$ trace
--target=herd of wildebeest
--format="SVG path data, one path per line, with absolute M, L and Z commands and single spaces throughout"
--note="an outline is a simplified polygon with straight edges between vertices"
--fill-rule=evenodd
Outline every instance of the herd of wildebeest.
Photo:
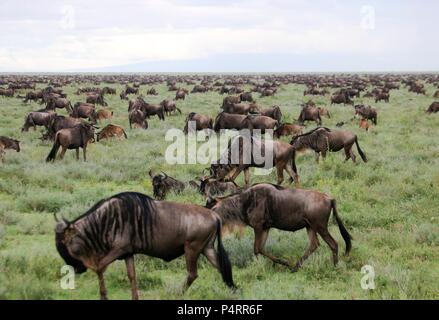
M 331 248 L 334 266 L 338 261 L 338 244 L 327 230 L 331 211 L 346 245 L 346 256 L 351 251 L 351 238 L 338 213 L 335 199 L 323 193 L 299 188 L 299 175 L 295 164 L 296 152 L 313 149 L 317 161 L 328 152 L 345 151 L 345 160 L 357 161 L 353 149 L 354 143 L 362 160 L 367 163 L 366 154 L 360 147 L 357 135 L 341 128 L 346 122 L 358 121 L 359 127 L 367 131 L 371 125 L 378 125 L 376 108 L 363 104 L 355 104 L 356 97 L 370 98 L 372 102 L 389 102 L 392 91 L 406 88 L 415 95 L 426 95 L 425 84 L 432 84 L 438 88 L 433 97 L 439 99 L 439 76 L 430 74 L 303 75 L 102 75 L 0 75 L 0 95 L 5 99 L 22 99 L 24 103 L 37 103 L 41 108 L 25 115 L 22 134 L 40 125 L 46 129 L 41 139 L 54 142 L 45 161 L 55 161 L 59 147 L 61 160 L 68 149 L 74 149 L 79 160 L 79 149 L 83 150 L 84 161 L 88 144 L 110 138 L 128 138 L 124 128 L 111 123 L 96 133 L 98 122 L 105 120 L 111 122 L 113 112 L 106 102 L 105 96 L 118 94 L 112 85 L 123 86 L 119 98 L 128 102 L 127 122 L 132 129 L 147 129 L 153 116 L 164 122 L 168 116 L 181 116 L 183 132 L 187 135 L 191 129 L 208 131 L 210 135 L 219 133 L 224 129 L 248 129 L 251 133 L 258 128 L 262 134 L 269 129 L 274 130 L 273 139 L 267 139 L 251 134 L 251 142 L 263 147 L 269 142 L 273 148 L 272 166 L 277 169 L 277 184 L 261 183 L 250 186 L 249 168 L 266 166 L 255 161 L 234 163 L 229 159 L 234 143 L 243 143 L 239 135 L 231 140 L 224 154 L 227 160 L 212 163 L 207 174 L 186 183 L 169 176 L 163 172 L 155 174 L 150 170 L 154 199 L 141 193 L 129 192 L 121 193 L 100 201 L 85 213 L 72 221 L 56 218 L 56 246 L 60 256 L 80 274 L 90 269 L 98 274 L 101 299 L 107 299 L 107 294 L 103 274 L 108 265 L 117 260 L 125 260 L 134 300 L 138 297 L 133 255 L 140 253 L 170 261 L 184 254 L 188 273 L 184 287 L 188 288 L 197 276 L 197 262 L 201 253 L 220 272 L 225 283 L 234 289 L 231 264 L 221 241 L 222 229 L 249 226 L 255 230 L 254 252 L 296 271 L 319 246 L 318 234 Z M 294 266 L 264 250 L 270 228 L 291 231 L 306 228 L 310 245 Z M 276 95 L 280 87 L 290 84 L 306 85 L 304 104 L 294 123 L 284 122 L 281 108 L 275 105 L 266 109 L 256 102 L 256 98 Z M 212 91 L 225 95 L 216 118 L 182 109 L 176 106 L 189 95 L 206 93 Z M 311 96 L 330 96 L 330 104 L 341 104 L 352 109 L 352 119 L 337 122 L 336 128 L 323 127 L 322 117 L 331 117 L 330 109 L 317 106 Z M 187 188 L 192 188 L 206 196 L 206 206 L 165 201 L 168 192 L 178 193 Z M 148 103 L 140 91 L 146 89 L 146 96 L 158 94 L 153 85 L 167 84 L 169 91 L 175 91 L 175 99 L 165 99 L 158 104 Z M 0 140 L 0 154 L 3 166 L 8 164 L 3 160 L 6 148 L 20 152 L 19 140 L 2 136 Z M 77 96 L 85 94 L 85 101 L 71 103 L 76 97 L 68 97 L 62 87 L 78 85 Z M 284 170 L 296 184 L 295 188 L 282 186 Z M 429 114 L 439 112 L 439 102 L 434 102 L 425 110 Z M 243 170 L 246 184 L 240 188 L 234 181 Z M 306 121 L 316 122 L 317 127 L 304 133 Z M 93 87 L 82 87 L 83 83 L 93 83 Z M 65 109 L 65 115 L 57 114 L 58 109 Z M 286 136 L 291 139 L 289 143 L 279 138 Z M 188 126 L 190 120 L 196 126 Z M 217 251 L 213 248 L 217 240 Z

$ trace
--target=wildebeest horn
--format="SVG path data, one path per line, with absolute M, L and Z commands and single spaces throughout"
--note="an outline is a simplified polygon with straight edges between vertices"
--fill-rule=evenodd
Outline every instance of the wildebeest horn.
M 54 213 L 54 218 L 57 223 L 62 222 L 60 220 L 56 215 L 56 213 Z
M 168 177 L 168 175 L 162 171 L 161 170 L 161 174 L 165 177 Z
M 150 169 L 148 173 L 151 178 L 153 178 L 154 177 L 152 173 L 152 169 L 151 171 Z

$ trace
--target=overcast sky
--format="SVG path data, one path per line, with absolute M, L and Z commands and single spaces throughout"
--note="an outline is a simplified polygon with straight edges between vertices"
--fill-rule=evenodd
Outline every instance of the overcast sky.
M 52 0 L 0 0 L 0 71 L 93 71 L 210 72 L 253 72 L 354 71 L 439 71 L 439 44 L 437 30 L 437 15 L 439 11 L 439 0 L 410 1 L 406 0 L 367 1 L 339 0 L 259 0 L 255 1 L 173 0 L 93 0 L 58 1 Z

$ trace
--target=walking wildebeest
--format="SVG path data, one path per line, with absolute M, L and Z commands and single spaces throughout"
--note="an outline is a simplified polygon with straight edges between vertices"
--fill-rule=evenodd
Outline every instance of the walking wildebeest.
M 50 123 L 52 120 L 56 115 L 56 113 L 52 111 L 38 111 L 36 112 L 31 112 L 26 116 L 24 124 L 22 128 L 22 133 L 23 131 L 27 132 L 28 131 L 30 127 L 33 127 L 35 131 L 36 130 L 36 126 L 44 126 L 47 130 L 49 127 Z
M 3 163 L 3 156 L 5 152 L 4 150 L 9 149 L 17 151 L 15 152 L 20 152 L 20 147 L 19 145 L 20 141 L 8 137 L 2 136 L 0 136 L 0 159 Z
M 184 285 L 184 289 L 188 288 L 197 277 L 197 263 L 200 253 L 204 255 L 213 266 L 219 270 L 225 283 L 230 287 L 234 288 L 231 264 L 222 243 L 221 236 L 222 225 L 219 216 L 210 210 L 196 205 L 154 200 L 144 194 L 132 192 L 124 192 L 102 200 L 97 203 L 84 214 L 70 222 L 64 219 L 58 222 L 55 229 L 55 238 L 57 251 L 67 264 L 71 265 L 77 273 L 84 273 L 88 268 L 96 273 L 99 279 L 100 299 L 107 299 L 107 292 L 104 280 L 104 273 L 107 267 L 116 260 L 125 260 L 131 288 L 132 299 L 137 301 L 138 297 L 134 258 L 134 254 L 144 254 L 162 259 L 169 262 L 185 254 L 188 275 Z M 214 248 L 215 240 L 217 240 L 217 253 Z
M 292 272 L 296 272 L 303 264 L 306 259 L 319 247 L 318 233 L 328 245 L 332 252 L 332 259 L 335 266 L 338 262 L 338 245 L 331 235 L 328 230 L 328 220 L 332 212 L 346 245 L 345 256 L 349 255 L 352 247 L 351 243 L 352 237 L 346 229 L 338 213 L 335 199 L 323 193 L 311 190 L 286 188 L 276 185 L 262 183 L 254 185 L 241 193 L 219 198 L 207 200 L 206 206 L 217 213 L 221 218 L 224 225 L 231 223 L 239 223 L 252 227 L 255 233 L 254 250 L 255 255 L 261 254 L 275 263 L 287 266 Z M 309 240 L 309 245 L 304 254 L 293 267 L 288 262 L 265 251 L 265 244 L 271 228 L 292 232 L 306 228 Z
M 240 129 L 249 129 L 252 134 L 254 129 L 259 130 L 261 131 L 259 132 L 263 134 L 268 130 L 274 130 L 278 125 L 278 121 L 270 117 L 261 115 L 248 115 L 242 120 Z
M 172 112 L 173 113 L 175 114 L 177 110 L 181 115 L 181 110 L 177 107 L 176 106 L 176 102 L 172 100 L 166 100 L 168 99 L 161 101 L 160 105 L 163 106 L 165 112 L 167 116 L 170 116 Z
M 117 125 L 111 124 L 106 125 L 101 131 L 97 133 L 97 141 L 98 141 L 115 137 L 119 137 L 120 138 L 125 137 L 126 140 L 128 138 L 127 137 L 126 133 L 122 127 Z
M 46 106 L 46 110 L 51 110 L 55 111 L 56 109 L 57 108 L 62 109 L 66 109 L 67 112 L 70 113 L 72 112 L 72 106 L 70 101 L 65 98 L 49 98 L 49 99 Z
M 282 123 L 274 132 L 274 138 L 279 138 L 282 136 L 288 136 L 290 135 L 294 137 L 294 136 L 302 134 L 305 127 L 302 125 L 295 124 L 289 123 Z
M 93 92 L 86 95 L 86 102 L 88 103 L 97 105 L 108 106 L 107 102 L 106 102 L 102 93 L 103 92 L 99 93 Z
M 331 105 L 334 104 L 349 104 L 353 105 L 354 104 L 353 100 L 351 100 L 348 93 L 346 92 L 342 93 L 341 93 L 331 96 Z
M 70 128 L 62 129 L 57 132 L 55 136 L 54 144 L 49 154 L 46 159 L 46 162 L 55 161 L 56 155 L 60 147 L 63 147 L 59 158 L 63 159 L 65 152 L 69 149 L 76 149 L 76 157 L 79 161 L 79 148 L 83 148 L 83 157 L 86 162 L 86 149 L 89 142 L 94 140 L 94 127 L 89 124 L 82 123 Z
M 295 162 L 295 148 L 287 143 L 279 141 L 258 139 L 252 136 L 248 136 L 239 135 L 230 139 L 227 150 L 222 155 L 220 159 L 211 164 L 210 171 L 211 176 L 221 181 L 234 181 L 241 172 L 244 171 L 245 186 L 248 186 L 250 182 L 250 167 L 263 168 L 270 169 L 276 166 L 277 172 L 277 182 L 280 186 L 284 179 L 283 172 L 285 169 L 290 177 L 290 182 L 294 181 L 297 186 L 299 183 L 299 177 Z M 269 155 L 266 153 L 271 153 L 272 159 L 264 159 Z
M 194 112 L 192 112 L 187 116 L 186 121 L 186 123 L 183 131 L 184 131 L 185 134 L 188 134 L 189 130 L 188 125 L 189 125 L 189 121 L 194 121 L 195 123 L 195 128 L 197 131 L 202 130 L 209 129 L 213 129 L 213 120 L 211 117 L 204 115 L 198 114 Z
M 227 104 L 222 107 L 224 113 L 225 112 L 231 114 L 247 115 L 250 113 L 259 113 L 259 109 L 257 105 L 253 103 L 248 104 L 240 103 L 237 104 L 235 103 L 231 104 Z
M 346 157 L 345 162 L 351 158 L 354 163 L 356 158 L 352 150 L 352 147 L 355 142 L 358 152 L 364 162 L 368 162 L 366 156 L 359 146 L 357 136 L 353 133 L 349 131 L 328 129 L 329 128 L 319 127 L 307 133 L 297 136 L 292 139 L 291 144 L 298 152 L 307 149 L 311 149 L 315 151 L 316 160 L 318 163 L 320 154 L 321 153 L 323 158 L 325 158 L 327 152 L 336 152 L 344 149 Z
M 389 97 L 390 97 L 389 93 L 383 92 L 378 93 L 375 97 L 375 103 L 376 103 L 382 100 L 387 103 L 389 103 Z
M 152 180 L 153 188 L 153 193 L 155 198 L 161 200 L 165 199 L 168 192 L 180 193 L 184 190 L 186 186 L 184 182 L 179 181 L 176 179 L 167 175 L 167 174 L 163 172 L 159 174 L 154 175 L 150 169 L 149 174 Z

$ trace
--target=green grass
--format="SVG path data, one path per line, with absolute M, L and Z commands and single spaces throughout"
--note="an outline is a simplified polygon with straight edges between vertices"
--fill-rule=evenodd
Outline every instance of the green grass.
M 351 256 L 341 258 L 338 267 L 332 267 L 329 248 L 323 243 L 298 273 L 293 273 L 262 258 L 253 257 L 253 232 L 249 228 L 242 240 L 229 236 L 223 241 L 232 261 L 235 280 L 240 289 L 233 293 L 222 283 L 220 275 L 202 258 L 199 263 L 199 277 L 185 294 L 180 291 L 186 275 L 184 258 L 168 263 L 145 256 L 136 256 L 136 266 L 142 299 L 438 299 L 439 267 L 439 145 L 437 141 L 438 115 L 425 115 L 424 110 L 433 100 L 434 87 L 427 85 L 428 96 L 417 96 L 404 89 L 391 91 L 391 102 L 374 104 L 372 100 L 363 100 L 379 109 L 378 124 L 367 133 L 360 130 L 354 122 L 345 126 L 359 135 L 360 145 L 368 157 L 369 163 L 343 163 L 344 155 L 340 153 L 330 154 L 324 162 L 316 165 L 313 154 L 301 155 L 297 161 L 302 186 L 331 194 L 337 199 L 340 215 L 354 238 Z M 109 107 L 114 113 L 113 122 L 126 128 L 129 139 L 92 144 L 88 149 L 88 162 L 76 161 L 74 151 L 68 151 L 64 160 L 49 164 L 44 161 L 51 147 L 50 143 L 40 141 L 41 130 L 20 133 L 26 113 L 41 107 L 35 103 L 23 104 L 21 100 L 0 97 L 0 134 L 20 139 L 22 151 L 18 153 L 8 151 L 0 168 L 0 299 L 98 299 L 98 285 L 96 276 L 91 271 L 76 277 L 76 290 L 61 290 L 60 285 L 60 269 L 64 263 L 57 253 L 54 243 L 54 212 L 71 219 L 81 214 L 100 199 L 122 191 L 135 191 L 153 194 L 147 170 L 163 171 L 183 181 L 188 181 L 201 173 L 205 165 L 169 165 L 164 160 L 164 152 L 168 144 L 164 139 L 167 128 L 183 128 L 185 115 L 192 111 L 216 116 L 223 97 L 211 91 L 206 94 L 190 94 L 186 100 L 177 103 L 184 115 L 167 117 L 164 123 L 155 118 L 150 120 L 148 130 L 129 130 L 127 118 L 127 103 L 117 96 L 107 96 Z M 272 230 L 267 245 L 269 251 L 295 262 L 302 254 L 308 244 L 305 230 L 293 233 Z M 257 98 L 261 106 L 281 105 L 286 122 L 297 118 L 301 102 L 309 99 L 302 94 L 305 87 L 299 85 L 282 85 L 275 97 Z M 130 291 L 124 263 L 119 261 L 111 265 L 105 275 L 110 299 L 130 299 Z M 314 98 L 318 105 L 331 108 L 332 119 L 324 119 L 324 126 L 334 127 L 337 122 L 349 120 L 354 113 L 351 107 L 329 106 L 329 96 Z M 361 268 L 367 263 L 375 268 L 375 290 L 366 291 L 360 288 Z M 189 190 L 179 195 L 170 195 L 170 200 L 204 205 L 203 197 Z M 150 102 L 158 102 L 164 98 L 173 98 L 175 92 L 168 92 L 164 85 L 155 86 L 160 96 L 145 98 Z M 72 102 L 85 100 L 84 96 L 75 96 L 76 85 L 64 88 Z M 252 176 L 252 182 L 276 182 L 275 172 L 267 176 Z M 344 250 L 344 244 L 337 228 L 331 221 L 331 232 Z M 142 85 L 141 92 L 146 96 L 146 87 Z M 110 85 L 120 92 L 121 86 Z M 243 176 L 236 181 L 241 185 Z

